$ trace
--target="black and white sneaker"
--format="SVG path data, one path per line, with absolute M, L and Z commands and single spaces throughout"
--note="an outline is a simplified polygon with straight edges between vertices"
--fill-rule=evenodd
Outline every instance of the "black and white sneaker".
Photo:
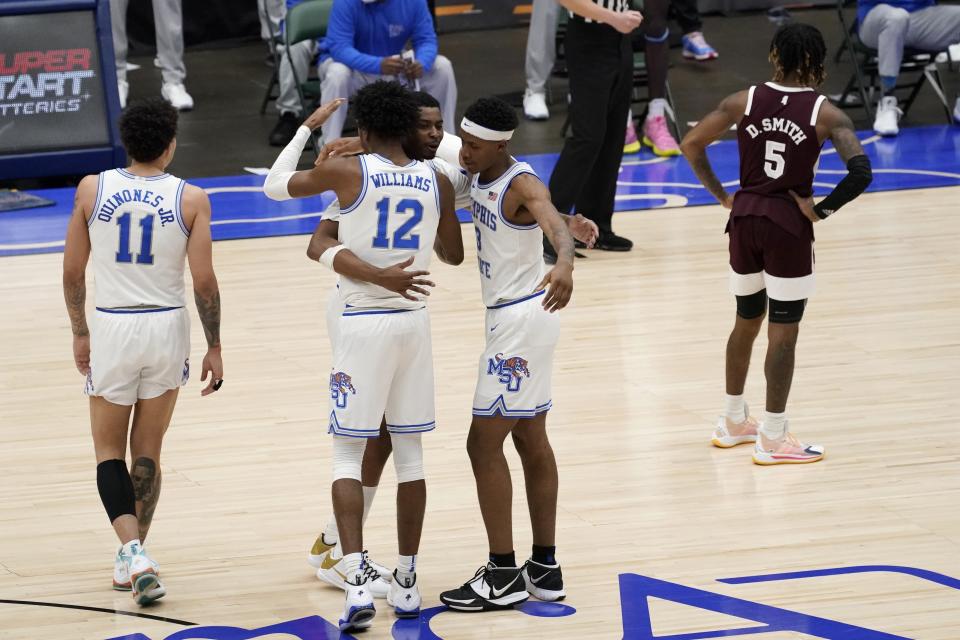
M 479 568 L 474 577 L 460 588 L 440 593 L 440 601 L 449 608 L 460 611 L 477 612 L 508 609 L 527 600 L 529 595 L 525 586 L 522 569 L 518 568 L 498 568 L 491 564 Z
M 523 565 L 522 572 L 526 588 L 529 594 L 542 601 L 553 602 L 565 599 L 565 594 L 561 569 L 559 564 L 553 565 L 543 565 L 530 559 Z

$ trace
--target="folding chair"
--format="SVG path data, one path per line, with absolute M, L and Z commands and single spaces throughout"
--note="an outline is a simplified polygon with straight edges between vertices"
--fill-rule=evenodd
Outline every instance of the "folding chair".
M 854 70 L 841 95 L 831 100 L 838 106 L 842 108 L 857 106 L 851 98 L 858 96 L 868 117 L 874 118 L 873 104 L 879 91 L 878 50 L 866 46 L 859 38 L 857 21 L 849 22 L 844 14 L 848 4 L 856 4 L 847 0 L 837 0 L 837 10 L 844 36 L 842 50 L 848 51 Z M 909 91 L 905 99 L 897 101 L 905 116 L 925 83 L 933 89 L 943 106 L 948 122 L 952 122 L 952 112 L 945 93 L 940 73 L 935 61 L 940 52 L 921 51 L 916 49 L 905 48 L 898 78 L 907 80 L 896 85 L 895 92 Z
M 289 9 L 284 24 L 284 42 L 286 54 L 291 67 L 297 91 L 304 113 L 309 113 L 314 103 L 321 98 L 320 80 L 305 78 L 301 79 L 297 77 L 290 51 L 291 46 L 303 41 L 320 39 L 326 35 L 330 12 L 333 4 L 333 0 L 307 0 Z M 310 136 L 315 153 L 319 156 L 319 146 L 315 136 Z

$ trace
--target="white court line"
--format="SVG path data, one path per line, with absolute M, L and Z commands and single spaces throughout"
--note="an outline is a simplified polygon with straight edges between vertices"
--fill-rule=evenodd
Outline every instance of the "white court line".
M 955 173 L 927 170 L 897 169 L 879 169 L 873 168 L 872 173 L 905 174 L 932 176 L 960 179 L 960 174 Z M 821 170 L 817 173 L 832 174 L 846 174 L 847 170 Z
M 223 187 L 205 188 L 204 190 L 207 194 L 211 194 L 235 192 L 262 192 L 264 188 L 253 186 L 237 186 L 233 187 Z
M 0 251 L 17 250 L 25 250 L 64 247 L 66 241 L 55 241 L 53 242 L 21 244 L 0 244 Z
M 877 134 L 861 140 L 861 145 L 866 145 L 871 144 L 883 138 Z M 832 154 L 837 153 L 836 148 L 831 148 L 821 152 L 821 155 Z
M 213 220 L 210 225 L 245 224 L 252 224 L 274 222 L 320 217 L 324 212 L 313 212 L 315 213 L 295 214 L 284 216 L 278 216 L 266 218 L 243 218 L 220 220 Z
M 666 157 L 655 157 L 655 158 L 643 160 L 627 160 L 621 162 L 621 169 L 625 166 L 637 166 L 655 164 L 661 163 L 666 161 L 669 159 Z
M 622 194 L 615 196 L 616 201 L 635 200 L 664 200 L 664 204 L 652 208 L 669 208 L 682 207 L 686 205 L 688 200 L 685 196 L 674 194 Z

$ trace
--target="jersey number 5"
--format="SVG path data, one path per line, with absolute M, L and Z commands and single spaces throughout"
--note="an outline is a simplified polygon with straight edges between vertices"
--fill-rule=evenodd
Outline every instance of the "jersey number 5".
M 387 234 L 388 222 L 390 214 L 390 198 L 383 198 L 375 204 L 379 213 L 377 227 L 377 233 L 373 240 L 372 246 L 376 248 L 418 250 L 420 246 L 420 235 L 411 233 L 421 221 L 423 216 L 423 206 L 418 200 L 408 198 L 400 200 L 396 206 L 395 213 L 400 214 L 410 212 L 412 215 L 394 231 L 392 239 L 392 245 Z
M 786 144 L 769 140 L 766 143 L 764 163 L 764 171 L 766 175 L 772 179 L 778 179 L 783 175 L 785 168 L 785 160 L 782 154 L 786 149 Z
M 136 263 L 143 265 L 152 265 L 154 261 L 152 253 L 152 242 L 154 219 L 155 215 L 148 215 L 140 219 L 139 225 L 141 229 L 141 239 L 140 250 L 136 257 Z M 119 235 L 119 244 L 116 256 L 116 263 L 133 263 L 133 256 L 130 250 L 131 220 L 133 215 L 128 211 L 116 219 L 117 224 L 120 228 Z

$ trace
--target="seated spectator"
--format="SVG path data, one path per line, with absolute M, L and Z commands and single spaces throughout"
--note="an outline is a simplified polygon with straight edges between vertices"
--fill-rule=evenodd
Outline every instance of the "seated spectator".
M 322 101 L 326 102 L 339 98 L 349 99 L 359 88 L 382 78 L 406 80 L 410 83 L 418 82 L 420 89 L 432 95 L 440 102 L 445 131 L 455 133 L 456 124 L 454 120 L 457 92 L 453 68 L 448 58 L 438 54 L 437 37 L 427 3 L 423 0 L 334 0 L 324 46 L 326 50 L 320 69 Z M 339 109 L 322 127 L 324 141 L 340 138 L 348 109 Z M 414 60 L 403 59 L 400 55 L 409 40 L 414 53 Z
M 880 80 L 883 94 L 876 110 L 874 129 L 877 134 L 885 136 L 896 136 L 899 131 L 898 123 L 902 114 L 894 93 L 905 47 L 932 52 L 944 51 L 951 45 L 960 42 L 960 6 L 937 6 L 934 0 L 890 0 L 883 2 L 872 0 L 858 0 L 858 31 L 861 41 L 868 47 L 877 49 Z M 960 99 L 957 100 L 953 113 L 955 121 L 960 122 Z
M 288 56 L 284 46 L 278 44 L 278 52 L 280 56 L 280 64 L 278 76 L 279 94 L 275 104 L 279 115 L 279 120 L 269 136 L 269 145 L 283 147 L 291 141 L 305 116 L 302 112 L 302 106 L 295 82 L 304 82 L 307 78 L 311 64 L 317 55 L 317 41 L 305 40 L 292 45 Z M 305 0 L 286 0 L 286 12 Z

